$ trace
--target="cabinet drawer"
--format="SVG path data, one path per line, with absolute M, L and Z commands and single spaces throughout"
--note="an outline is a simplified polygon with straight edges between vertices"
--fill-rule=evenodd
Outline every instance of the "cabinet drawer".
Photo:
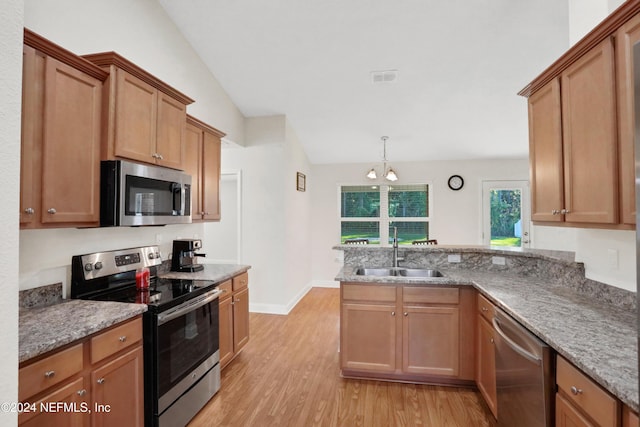
M 558 387 L 569 400 L 582 410 L 602 427 L 617 426 L 618 420 L 618 401 L 612 396 L 579 370 L 563 358 L 559 356 L 557 358 L 557 369 L 556 378 Z
M 78 344 L 72 347 L 54 354 L 46 358 L 20 369 L 19 372 L 19 400 L 22 401 L 33 396 L 42 391 L 66 379 L 79 372 L 83 369 L 83 344 Z
M 487 298 L 482 295 L 483 294 L 477 293 L 477 307 L 479 314 L 483 317 L 489 322 L 491 323 L 494 315 L 495 307 Z
M 231 297 L 233 288 L 232 285 L 232 280 L 228 280 L 218 285 L 218 289 L 219 289 L 224 292 L 220 295 L 220 300 L 223 300 L 227 298 Z
M 232 284 L 233 292 L 243 289 L 247 287 L 248 287 L 248 273 L 245 272 L 237 276 L 232 279 Z
M 624 405 L 622 412 L 622 427 L 640 427 L 640 422 L 637 413 L 633 412 L 627 405 Z
M 375 285 L 343 284 L 342 287 L 342 299 L 345 301 L 357 301 L 380 302 L 391 302 L 395 303 L 396 297 L 396 286 Z
M 92 364 L 97 362 L 126 348 L 142 339 L 142 320 L 139 318 L 116 327 L 98 335 L 92 338 L 90 343 L 91 349 L 91 360 Z
M 427 287 L 407 287 L 405 286 L 403 290 L 403 304 L 420 303 L 453 304 L 459 304 L 459 288 Z

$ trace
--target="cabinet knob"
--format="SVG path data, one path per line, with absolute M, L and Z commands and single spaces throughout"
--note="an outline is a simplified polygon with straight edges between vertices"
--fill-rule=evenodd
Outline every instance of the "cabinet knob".
M 583 390 L 576 387 L 577 386 L 572 386 L 570 389 L 571 393 L 574 395 L 578 395 L 583 393 Z
M 126 341 L 127 337 L 125 336 L 120 336 L 119 339 L 120 342 L 124 343 Z
M 403 314 L 406 318 L 408 316 L 408 312 L 404 312 Z
M 81 389 L 83 390 L 79 390 L 77 393 L 78 395 L 82 397 L 86 395 L 86 393 L 87 393 L 85 389 Z
M 44 377 L 48 379 L 53 378 L 55 375 L 55 371 L 53 370 L 49 371 L 47 371 L 44 373 Z
M 395 316 L 395 311 L 392 311 L 391 314 L 393 316 Z
M 487 312 L 488 310 L 487 308 L 483 306 L 482 308 L 481 306 L 481 311 L 483 312 Z
M 51 208 L 46 211 L 50 214 L 55 214 L 57 212 L 55 208 Z
M 492 338 L 490 338 L 490 343 L 494 344 L 492 343 L 494 343 L 494 339 Z
M 99 379 L 98 378 L 97 383 L 101 385 L 105 383 L 105 379 L 104 377 Z
M 36 211 L 32 208 L 26 208 L 24 212 L 29 215 L 33 215 L 35 212 Z

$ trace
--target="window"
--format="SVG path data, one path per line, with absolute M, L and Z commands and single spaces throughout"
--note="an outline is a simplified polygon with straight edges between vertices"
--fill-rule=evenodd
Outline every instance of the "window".
M 417 240 L 425 240 L 429 238 L 429 218 L 431 206 L 429 184 L 413 185 L 340 186 L 340 193 L 341 243 L 355 243 L 359 242 L 371 244 L 390 243 L 393 237 L 393 227 L 397 227 L 399 244 L 410 244 Z

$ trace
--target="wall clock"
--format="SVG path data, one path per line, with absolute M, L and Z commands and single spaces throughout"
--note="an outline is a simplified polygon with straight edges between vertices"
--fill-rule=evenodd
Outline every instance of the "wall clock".
M 459 190 L 463 187 L 464 183 L 464 182 L 463 178 L 459 175 L 452 175 L 448 180 L 448 185 L 451 190 L 455 190 L 455 191 Z

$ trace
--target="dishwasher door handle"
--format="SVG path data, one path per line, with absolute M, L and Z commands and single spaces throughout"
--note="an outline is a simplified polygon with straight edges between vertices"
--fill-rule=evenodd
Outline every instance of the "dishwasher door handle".
M 536 355 L 528 351 L 520 346 L 507 336 L 501 328 L 495 316 L 492 320 L 493 327 L 503 340 L 504 339 L 508 346 L 513 350 L 528 360 L 540 366 L 543 360 Z

